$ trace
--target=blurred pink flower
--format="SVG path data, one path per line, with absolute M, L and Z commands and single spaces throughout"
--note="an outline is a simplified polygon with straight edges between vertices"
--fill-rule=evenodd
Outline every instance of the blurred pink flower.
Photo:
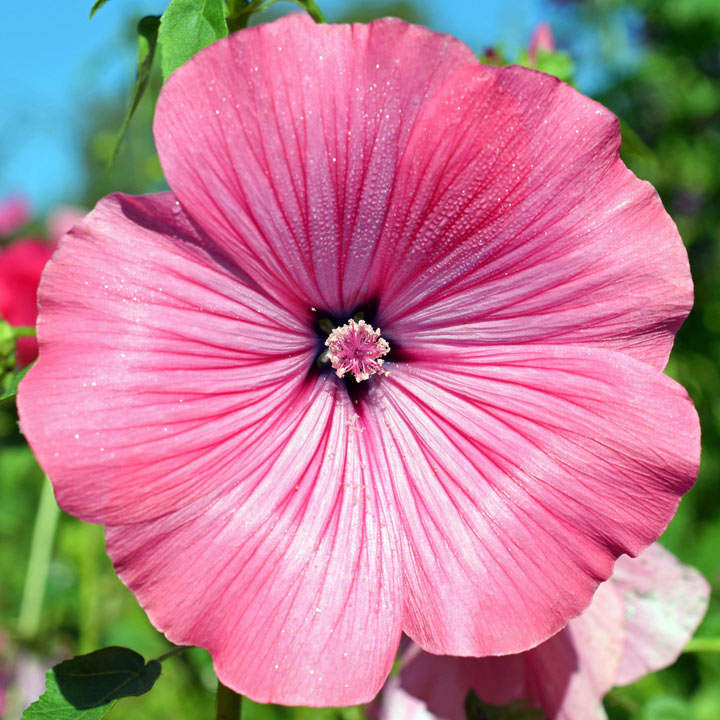
M 35 325 L 37 314 L 36 294 L 42 271 L 53 252 L 54 246 L 38 239 L 24 238 L 0 248 L 0 317 L 14 326 Z M 23 368 L 37 357 L 37 343 L 35 338 L 20 338 L 17 344 L 16 365 Z
M 31 652 L 16 645 L 4 631 L 0 630 L 0 717 L 9 720 L 20 717 L 23 711 L 44 692 L 46 671 L 54 664 L 52 659 L 38 656 Z
M 22 227 L 27 221 L 29 217 L 29 204 L 23 196 L 15 195 L 6 198 L 0 201 L 0 237 L 5 237 L 11 235 Z
M 528 56 L 531 61 L 535 62 L 537 59 L 538 50 L 549 52 L 555 51 L 556 47 L 554 36 L 551 27 L 546 21 L 537 25 L 532 35 L 528 49 Z
M 50 242 L 54 244 L 58 243 L 61 237 L 66 233 L 87 214 L 87 211 L 77 207 L 69 206 L 61 206 L 52 211 L 47 220 L 47 234 Z
M 620 557 L 610 579 L 600 586 L 589 607 L 558 634 L 537 647 L 522 654 L 487 658 L 464 658 L 436 656 L 421 652 L 417 645 L 406 648 L 400 676 L 390 681 L 382 697 L 380 720 L 464 720 L 463 700 L 472 688 L 483 701 L 496 705 L 504 705 L 524 698 L 543 710 L 548 720 L 581 720 L 606 718 L 601 699 L 611 687 L 631 683 L 648 673 L 673 664 L 707 610 L 710 586 L 697 571 L 679 562 L 672 554 L 655 543 L 636 558 Z
M 684 390 L 660 372 L 693 299 L 687 257 L 678 234 L 651 186 L 635 178 L 620 161 L 618 122 L 607 110 L 551 77 L 516 67 L 483 67 L 465 44 L 391 18 L 366 25 L 314 25 L 307 16 L 292 15 L 216 42 L 172 75 L 158 99 L 154 133 L 171 194 L 107 197 L 63 239 L 40 287 L 40 360 L 19 387 L 20 422 L 65 509 L 86 520 L 106 524 L 107 549 L 120 576 L 168 639 L 209 649 L 221 681 L 258 701 L 337 706 L 368 700 L 379 690 L 392 664 L 402 630 L 430 652 L 482 655 L 523 651 L 555 633 L 584 608 L 620 553 L 637 553 L 660 535 L 696 474 L 699 448 L 697 417 Z

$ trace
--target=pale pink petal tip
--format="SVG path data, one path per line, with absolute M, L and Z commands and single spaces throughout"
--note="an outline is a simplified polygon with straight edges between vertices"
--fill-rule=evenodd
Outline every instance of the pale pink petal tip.
M 615 684 L 629 684 L 644 675 L 672 664 L 690 639 L 705 614 L 709 603 L 710 587 L 706 579 L 695 569 L 682 563 L 659 544 L 654 544 L 635 559 L 623 557 L 617 561 L 612 579 L 615 588 L 622 596 L 624 606 L 627 638 Z
M 19 195 L 13 195 L 0 201 L 0 236 L 7 236 L 11 235 L 18 230 L 28 221 L 30 212 L 30 207 L 26 197 Z
M 381 720 L 401 720 L 412 715 L 414 708 L 422 708 L 445 720 L 463 720 L 462 700 L 472 688 L 484 702 L 500 705 L 523 699 L 542 709 L 548 720 L 581 720 L 606 718 L 601 699 L 613 686 L 626 684 L 674 662 L 703 616 L 708 604 L 709 585 L 696 570 L 684 565 L 658 544 L 653 544 L 635 559 L 625 556 L 618 560 L 612 578 L 600 586 L 587 610 L 555 636 L 533 649 L 520 654 L 501 657 L 473 658 L 440 657 L 421 652 L 414 646 L 405 651 L 400 683 L 390 682 L 381 703 Z
M 403 689 L 399 677 L 395 676 L 388 680 L 380 696 L 371 707 L 370 717 L 375 717 L 379 720 L 435 720 L 436 716 L 428 710 L 426 703 Z

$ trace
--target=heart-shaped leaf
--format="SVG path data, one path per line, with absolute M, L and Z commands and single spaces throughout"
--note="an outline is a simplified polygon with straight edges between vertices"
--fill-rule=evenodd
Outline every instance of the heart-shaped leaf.
M 172 0 L 161 17 L 158 39 L 161 49 L 161 65 L 164 81 L 178 67 L 182 65 L 201 49 L 228 34 L 223 0 Z
M 23 720 L 38 720 L 50 718 L 61 720 L 95 720 L 103 717 L 117 699 L 124 697 L 144 694 L 152 688 L 161 671 L 161 665 L 156 659 L 146 663 L 142 656 L 127 648 L 112 646 L 64 661 L 48 671 L 45 693 L 23 714 Z

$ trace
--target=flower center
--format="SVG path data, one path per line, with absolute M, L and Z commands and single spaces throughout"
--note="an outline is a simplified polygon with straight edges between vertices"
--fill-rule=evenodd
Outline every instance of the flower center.
M 381 336 L 380 329 L 375 329 L 363 320 L 356 321 L 351 318 L 345 325 L 333 329 L 324 343 L 328 349 L 326 355 L 338 377 L 342 378 L 348 372 L 352 374 L 357 382 L 367 380 L 372 374 L 384 374 L 382 357 L 388 353 L 390 349 L 388 342 Z

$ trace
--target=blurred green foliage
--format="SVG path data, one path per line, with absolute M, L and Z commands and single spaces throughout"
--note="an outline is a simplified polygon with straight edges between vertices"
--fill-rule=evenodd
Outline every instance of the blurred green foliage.
M 720 471 L 720 2 L 716 0 L 584 0 L 569 7 L 577 22 L 573 32 L 601 32 L 610 14 L 633 8 L 643 15 L 642 34 L 632 39 L 643 48 L 642 62 L 630 74 L 613 78 L 598 99 L 622 117 L 624 158 L 636 173 L 654 183 L 687 244 L 696 285 L 696 306 L 678 338 L 668 371 L 688 389 L 697 406 L 703 429 L 703 457 L 699 482 L 684 501 L 662 541 L 684 561 L 699 568 L 714 585 L 711 609 L 698 634 L 720 637 L 720 497 L 717 481 Z M 130 592 L 122 586 L 105 554 L 102 529 L 63 515 L 60 520 L 40 628 L 29 638 L 14 633 L 25 580 L 26 557 L 43 477 L 17 430 L 17 419 L 12 402 L 0 405 L 0 625 L 7 634 L 0 637 L 0 662 L 12 654 L 7 648 L 24 648 L 48 666 L 63 657 L 109 645 L 126 645 L 151 659 L 168 650 L 168 642 L 152 628 Z M 161 80 L 157 62 L 112 169 L 108 163 L 130 96 L 124 93 L 86 108 L 84 156 L 87 181 L 82 203 L 89 208 L 103 195 L 118 191 L 136 193 L 166 189 L 151 133 L 153 110 Z M 674 667 L 646 677 L 633 686 L 613 690 L 605 701 L 611 720 L 717 720 L 720 716 L 720 654 L 685 653 Z M 193 648 L 166 661 L 156 687 L 147 696 L 121 700 L 107 717 L 153 719 L 210 717 L 216 682 L 208 654 Z M 258 706 L 245 700 L 243 713 L 246 720 L 361 720 L 360 709 L 320 710 Z M 383 14 L 423 22 L 424 16 L 412 0 L 391 3 L 356 3 L 340 20 L 366 21 Z M 280 11 L 277 5 L 253 18 L 252 23 L 271 19 Z M 128 24 L 128 42 L 136 43 L 135 22 Z M 610 68 L 614 44 L 604 43 Z M 128 68 L 129 87 L 134 69 Z

